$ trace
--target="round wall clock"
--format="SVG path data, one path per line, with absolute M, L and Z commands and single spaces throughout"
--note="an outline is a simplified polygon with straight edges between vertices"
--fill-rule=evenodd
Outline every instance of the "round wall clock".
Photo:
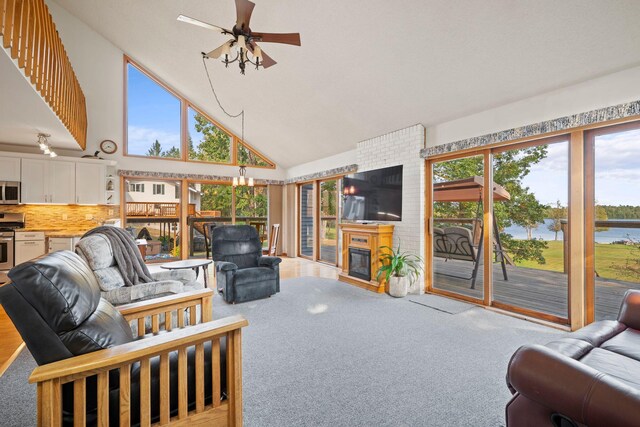
M 100 150 L 106 154 L 114 154 L 117 150 L 117 145 L 114 141 L 110 140 L 105 140 L 100 143 Z

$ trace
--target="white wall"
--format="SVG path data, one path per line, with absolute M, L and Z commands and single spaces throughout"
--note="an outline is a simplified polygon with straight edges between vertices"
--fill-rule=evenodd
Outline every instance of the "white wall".
M 286 172 L 286 177 L 287 179 L 299 177 L 332 169 L 338 167 L 351 165 L 357 163 L 357 149 L 353 149 L 345 152 L 306 163 L 291 167 Z
M 427 127 L 427 137 L 426 142 L 428 147 L 434 146 L 522 126 L 615 105 L 640 99 L 640 66 L 615 73 L 540 95 L 522 100 L 478 113 L 443 123 Z
M 123 157 L 123 150 L 123 52 L 53 1 L 46 1 L 86 98 L 88 119 L 87 153 L 92 153 L 99 149 L 100 142 L 105 139 L 111 139 L 119 145 L 118 152 L 111 156 L 102 155 L 118 162 L 118 168 L 130 170 L 174 172 L 212 175 L 233 176 L 238 173 L 238 168 L 234 166 L 213 165 L 131 157 Z M 284 180 L 285 172 L 281 167 L 276 169 L 248 168 L 248 174 L 255 178 Z M 65 155 L 80 155 L 76 152 L 64 152 Z M 216 118 L 215 112 L 210 112 L 212 116 Z

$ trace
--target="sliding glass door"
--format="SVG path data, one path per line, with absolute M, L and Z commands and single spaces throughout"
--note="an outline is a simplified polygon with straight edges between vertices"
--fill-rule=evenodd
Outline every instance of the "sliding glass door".
M 432 228 L 432 278 L 433 288 L 447 294 L 455 294 L 478 300 L 482 300 L 484 279 L 481 241 L 482 235 L 483 201 L 482 197 L 483 169 L 483 156 L 471 156 L 440 162 L 433 163 L 432 168 L 433 185 L 432 198 Z
M 318 257 L 319 261 L 325 262 L 333 265 L 337 265 L 338 238 L 338 186 L 339 180 L 334 179 L 319 182 L 320 193 L 319 206 L 319 248 Z
M 637 189 L 640 188 L 640 170 L 637 165 L 640 154 L 640 124 L 634 123 L 603 128 L 587 133 L 585 144 L 587 179 L 587 274 L 587 313 L 588 321 L 609 319 L 615 319 L 625 292 L 629 289 L 640 289 L 640 194 Z
M 307 183 L 299 186 L 299 206 L 300 210 L 299 217 L 299 255 L 304 257 L 313 258 L 314 256 L 314 249 L 315 227 L 314 219 L 315 199 L 314 183 Z
M 569 223 L 568 219 L 569 181 L 569 144 L 568 135 L 556 138 L 543 140 L 493 151 L 492 173 L 494 182 L 493 195 L 494 231 L 493 236 L 492 304 L 501 308 L 543 318 L 560 323 L 568 323 Z

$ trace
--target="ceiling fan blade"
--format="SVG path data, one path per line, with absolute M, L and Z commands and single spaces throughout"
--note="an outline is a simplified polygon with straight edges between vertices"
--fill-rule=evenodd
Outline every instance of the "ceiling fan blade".
M 225 50 L 229 53 L 231 45 L 235 40 L 234 39 L 230 39 L 222 45 L 217 48 L 214 50 L 206 54 L 206 57 L 215 59 L 219 58 L 222 54 L 224 54 Z
M 294 45 L 299 46 L 301 45 L 300 37 L 300 33 L 266 33 L 252 32 L 251 36 L 255 38 L 259 38 L 259 41 L 263 42 L 278 43 Z
M 227 33 L 232 34 L 232 32 L 226 29 L 192 18 L 184 15 L 179 15 L 176 20 L 183 22 L 198 26 L 215 31 L 221 33 Z
M 278 63 L 263 51 L 265 50 L 260 49 L 261 51 L 262 60 L 260 62 L 260 67 L 261 65 L 265 69 L 277 64 Z M 255 42 L 251 41 L 251 42 L 247 44 L 248 48 L 253 55 L 254 52 L 254 48 L 258 47 L 258 46 Z
M 252 12 L 256 4 L 248 0 L 235 0 L 236 6 L 237 15 L 236 28 L 240 29 L 244 28 L 248 30 Z

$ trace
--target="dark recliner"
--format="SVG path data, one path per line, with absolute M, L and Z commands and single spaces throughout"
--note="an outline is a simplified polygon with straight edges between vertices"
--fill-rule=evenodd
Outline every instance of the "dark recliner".
M 253 227 L 248 225 L 230 225 L 217 227 L 212 230 L 212 257 L 215 262 L 216 269 L 217 287 L 222 294 L 226 302 L 232 303 L 249 301 L 268 297 L 280 291 L 279 274 L 279 264 L 282 259 L 278 257 L 262 256 L 262 247 L 257 230 Z
M 35 360 L 40 366 L 76 356 L 132 342 L 134 338 L 129 324 L 118 310 L 100 295 L 100 288 L 91 269 L 78 255 L 69 251 L 58 251 L 19 265 L 9 272 L 10 282 L 0 287 L 0 302 L 18 330 Z M 150 359 L 151 377 L 151 416 L 154 423 L 158 421 L 160 408 L 159 357 Z M 87 425 L 95 425 L 97 416 L 97 382 L 95 375 L 87 378 L 86 407 Z M 119 373 L 113 369 L 109 374 L 110 425 L 118 425 Z M 169 364 L 170 368 L 171 414 L 178 414 L 178 363 L 176 353 L 170 353 Z M 62 418 L 65 425 L 73 425 L 73 382 L 62 386 Z M 140 363 L 134 363 L 131 368 L 130 404 L 132 409 L 140 406 Z M 190 406 L 195 405 L 195 356 L 194 347 L 188 350 L 188 398 Z M 210 405 L 212 397 L 211 370 L 211 347 L 210 342 L 205 345 L 205 403 Z M 221 373 L 226 371 L 226 342 L 221 339 Z M 131 425 L 139 423 L 140 410 L 131 410 Z M 221 375 L 222 396 L 226 390 L 226 375 Z

